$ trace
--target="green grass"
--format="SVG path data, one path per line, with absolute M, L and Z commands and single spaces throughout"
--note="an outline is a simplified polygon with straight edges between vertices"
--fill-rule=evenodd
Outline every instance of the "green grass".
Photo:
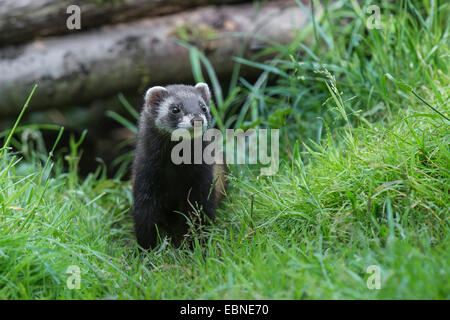
M 130 183 L 106 179 L 102 167 L 82 181 L 77 175 L 77 163 L 80 146 L 74 138 L 71 145 L 71 155 L 66 160 L 52 156 L 25 161 L 5 148 L 1 150 L 0 171 L 0 298 L 17 299 L 247 299 L 450 299 L 449 177 L 450 163 L 449 91 L 448 4 L 438 1 L 381 3 L 384 30 L 366 30 L 364 17 L 365 7 L 360 8 L 356 2 L 336 1 L 320 14 L 316 21 L 289 46 L 272 45 L 267 51 L 277 52 L 276 58 L 263 64 L 238 58 L 239 62 L 261 68 L 264 73 L 254 85 L 236 77 L 227 96 L 222 97 L 216 111 L 224 127 L 281 127 L 281 165 L 279 173 L 270 177 L 257 177 L 253 168 L 232 167 L 227 198 L 219 208 L 217 222 L 206 230 L 194 232 L 194 249 L 173 248 L 167 240 L 145 256 L 138 257 L 129 210 L 132 202 Z M 81 271 L 81 289 L 72 291 L 67 286 L 67 267 L 77 264 Z M 368 290 L 366 283 L 369 275 L 366 271 L 372 264 L 381 268 L 381 290 Z M 243 105 L 231 122 L 223 117 L 239 102 Z M 70 161 L 69 172 L 62 171 L 61 161 Z M 201 77 L 198 60 L 193 73 Z M 204 65 L 210 77 L 214 72 Z M 195 52 L 192 59 L 201 59 Z

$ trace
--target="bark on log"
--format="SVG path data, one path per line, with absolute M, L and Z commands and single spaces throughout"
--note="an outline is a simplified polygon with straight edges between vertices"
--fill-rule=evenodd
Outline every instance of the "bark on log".
M 220 77 L 231 73 L 233 65 L 232 57 L 238 55 L 244 41 L 243 37 L 231 36 L 230 33 L 241 32 L 252 36 L 247 47 L 249 51 L 254 51 L 262 47 L 262 41 L 253 36 L 261 36 L 282 43 L 288 43 L 294 39 L 296 31 L 307 23 L 307 15 L 300 8 L 291 2 L 277 1 L 268 4 L 257 10 L 250 4 L 219 7 L 207 7 L 159 18 L 147 19 L 132 23 L 106 27 L 82 33 L 36 41 L 23 47 L 9 47 L 0 49 L 0 114 L 18 114 L 33 85 L 38 82 L 38 87 L 31 101 L 31 108 L 60 107 L 86 103 L 95 99 L 110 96 L 120 91 L 133 90 L 147 86 L 190 81 L 192 77 L 189 55 L 189 51 L 176 42 L 177 34 L 191 34 L 191 40 L 202 48 Z M 214 33 L 214 38 L 208 39 Z
M 107 24 L 113 24 L 132 20 L 137 18 L 163 15 L 177 12 L 203 5 L 214 4 L 221 4 L 243 2 L 243 0 L 128 0 L 109 0 L 105 1 L 91 0 L 0 0 L 0 46 L 11 44 L 24 43 L 38 37 L 77 32 L 77 30 L 69 30 L 66 25 L 66 21 L 69 16 L 66 9 L 71 5 L 78 5 L 81 10 L 81 31 Z

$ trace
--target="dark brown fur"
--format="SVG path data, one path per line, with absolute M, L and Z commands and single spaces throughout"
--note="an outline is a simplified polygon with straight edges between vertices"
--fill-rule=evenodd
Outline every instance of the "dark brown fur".
M 225 193 L 225 173 L 226 167 L 222 165 L 196 164 L 174 164 L 171 160 L 171 150 L 176 142 L 170 141 L 170 131 L 174 129 L 181 116 L 179 111 L 167 114 L 168 118 L 160 119 L 160 126 L 156 123 L 159 113 L 168 111 L 159 109 L 169 97 L 175 101 L 173 106 L 181 108 L 184 114 L 192 114 L 199 118 L 202 114 L 209 124 L 211 117 L 209 112 L 210 96 L 206 85 L 193 87 L 176 85 L 164 88 L 160 87 L 155 87 L 148 91 L 145 104 L 140 118 L 135 155 L 133 163 L 132 176 L 134 205 L 133 212 L 137 241 L 142 248 L 147 249 L 155 246 L 161 230 L 165 231 L 178 245 L 188 230 L 187 218 L 191 218 L 197 209 L 201 209 L 202 218 L 200 224 L 214 219 L 216 206 Z M 182 97 L 189 97 L 189 101 L 184 101 Z M 207 142 L 202 142 L 203 149 Z M 181 89 L 183 94 L 177 95 Z

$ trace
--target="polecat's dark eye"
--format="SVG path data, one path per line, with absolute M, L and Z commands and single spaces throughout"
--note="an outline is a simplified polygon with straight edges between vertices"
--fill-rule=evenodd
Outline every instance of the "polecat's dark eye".
M 206 113 L 207 111 L 206 105 L 205 107 L 204 105 L 202 106 L 201 107 L 202 112 Z
M 172 113 L 179 113 L 180 112 L 180 108 L 176 106 L 173 106 L 172 109 Z

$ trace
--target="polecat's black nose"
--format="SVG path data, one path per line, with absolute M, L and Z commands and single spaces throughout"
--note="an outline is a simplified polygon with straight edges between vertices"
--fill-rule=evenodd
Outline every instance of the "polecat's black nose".
M 202 118 L 199 116 L 194 116 L 191 120 L 191 124 L 193 127 L 198 126 L 203 126 L 203 118 Z

